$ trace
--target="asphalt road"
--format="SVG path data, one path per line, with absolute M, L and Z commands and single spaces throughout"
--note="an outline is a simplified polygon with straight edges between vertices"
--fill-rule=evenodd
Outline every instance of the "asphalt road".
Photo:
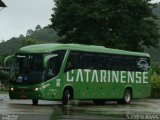
M 63 106 L 62 107 L 61 102 L 49 101 L 40 101 L 38 106 L 34 106 L 31 104 L 31 100 L 11 100 L 8 98 L 8 94 L 0 94 L 0 120 L 128 120 L 126 119 L 135 120 L 143 119 L 150 120 L 160 120 L 160 100 L 158 99 L 147 99 L 135 100 L 129 105 L 120 105 L 115 102 L 106 102 L 106 104 L 101 106 L 94 105 L 91 101 L 73 101 L 72 100 L 71 105 Z

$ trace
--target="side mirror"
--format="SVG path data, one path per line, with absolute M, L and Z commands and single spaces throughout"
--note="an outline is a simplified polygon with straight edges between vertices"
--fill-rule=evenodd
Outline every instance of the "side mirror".
M 15 55 L 9 55 L 11 56 L 7 56 L 4 60 L 4 68 L 7 67 L 12 67 L 7 65 L 10 63 L 8 62 L 13 63 Z

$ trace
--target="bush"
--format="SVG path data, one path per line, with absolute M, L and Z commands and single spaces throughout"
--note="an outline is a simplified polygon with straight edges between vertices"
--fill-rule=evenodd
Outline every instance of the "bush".
M 160 74 L 159 76 L 156 72 L 152 75 L 151 80 L 151 86 L 152 90 L 151 93 L 151 97 L 156 98 L 160 98 Z
M 155 68 L 154 66 L 152 71 L 157 74 L 160 75 L 160 66 L 155 66 Z
M 5 80 L 9 79 L 9 73 L 5 71 L 0 71 L 0 80 Z
M 9 81 L 9 73 L 5 71 L 0 71 L 0 90 L 7 90 Z

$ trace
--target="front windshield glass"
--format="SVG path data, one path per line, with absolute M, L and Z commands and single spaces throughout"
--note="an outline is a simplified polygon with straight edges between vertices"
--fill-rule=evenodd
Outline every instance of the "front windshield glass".
M 42 82 L 42 81 L 44 78 L 43 56 L 42 54 L 40 55 L 36 54 L 32 55 L 26 55 L 28 54 L 22 55 L 23 54 L 19 55 L 21 54 L 15 56 L 15 60 L 14 64 L 12 68 L 11 75 L 11 80 L 12 82 L 21 83 L 35 83 Z

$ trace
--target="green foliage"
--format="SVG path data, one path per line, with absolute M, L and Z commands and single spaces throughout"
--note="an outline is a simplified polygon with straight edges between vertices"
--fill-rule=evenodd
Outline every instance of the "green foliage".
M 158 18 L 160 18 L 160 1 L 153 10 L 153 13 L 158 16 Z M 160 20 L 158 19 L 157 20 L 156 22 L 159 24 L 160 24 Z
M 151 97 L 158 98 L 160 98 L 160 75 L 159 75 L 155 72 L 151 78 L 151 84 L 152 88 Z
M 7 55 L 3 54 L 5 55 L 0 55 L 0 67 L 3 67 L 4 63 L 4 60 Z
M 160 67 L 156 66 L 157 67 L 153 67 L 152 70 L 153 72 L 151 78 L 151 85 L 152 89 L 151 93 L 151 97 L 156 98 L 160 98 Z
M 2 56 L 0 56 L 0 66 L 3 66 L 4 57 Z
M 160 98 L 160 67 L 156 66 L 157 67 L 153 67 L 153 74 L 151 78 L 151 82 L 152 90 L 151 97 Z
M 150 3 L 150 0 L 119 0 L 121 1 L 115 0 L 87 0 L 89 1 L 83 0 L 55 0 L 56 4 L 56 7 L 54 7 L 54 12 L 51 19 L 52 23 L 51 27 L 58 31 L 58 35 L 65 37 L 61 42 L 70 43 L 93 44 L 98 45 L 102 45 L 107 47 L 123 49 L 135 51 L 142 51 L 144 48 L 144 46 L 149 47 L 154 46 L 152 47 L 157 47 L 158 40 L 159 36 L 157 24 L 153 21 L 157 18 L 152 12 L 152 9 L 154 5 Z
M 152 68 L 155 73 L 160 76 L 160 66 L 157 66 Z
M 9 73 L 5 71 L 0 71 L 0 79 L 1 85 L 0 83 L 1 87 L 0 85 L 0 90 L 7 90 L 8 89 L 9 77 Z
M 43 30 L 42 29 L 40 25 L 39 25 L 37 25 L 35 29 L 35 31 Z
M 26 37 L 22 39 L 22 44 L 20 45 L 25 46 L 37 44 L 40 44 L 40 42 L 37 42 L 39 41 L 30 37 Z
M 26 36 L 21 35 L 17 38 L 14 37 L 7 41 L 4 41 L 0 43 L 0 55 L 7 54 L 14 54 L 20 47 L 28 45 L 43 43 L 51 43 L 51 42 L 53 43 L 58 41 L 59 37 L 54 29 L 48 28 L 41 28 L 40 24 L 39 26 L 38 24 L 35 29 L 35 31 L 30 29 L 27 31 Z
M 5 81 L 3 80 L 8 80 L 9 78 L 9 73 L 5 71 L 0 71 L 0 80 Z
M 158 48 L 156 49 L 153 48 L 147 49 L 144 51 L 150 53 L 152 60 L 152 66 L 160 66 L 160 43 L 159 41 Z M 156 22 L 157 23 L 159 28 L 160 28 L 160 1 L 154 9 L 153 8 L 153 13 L 158 16 L 158 20 L 157 18 Z M 160 33 L 160 30 L 159 31 Z

